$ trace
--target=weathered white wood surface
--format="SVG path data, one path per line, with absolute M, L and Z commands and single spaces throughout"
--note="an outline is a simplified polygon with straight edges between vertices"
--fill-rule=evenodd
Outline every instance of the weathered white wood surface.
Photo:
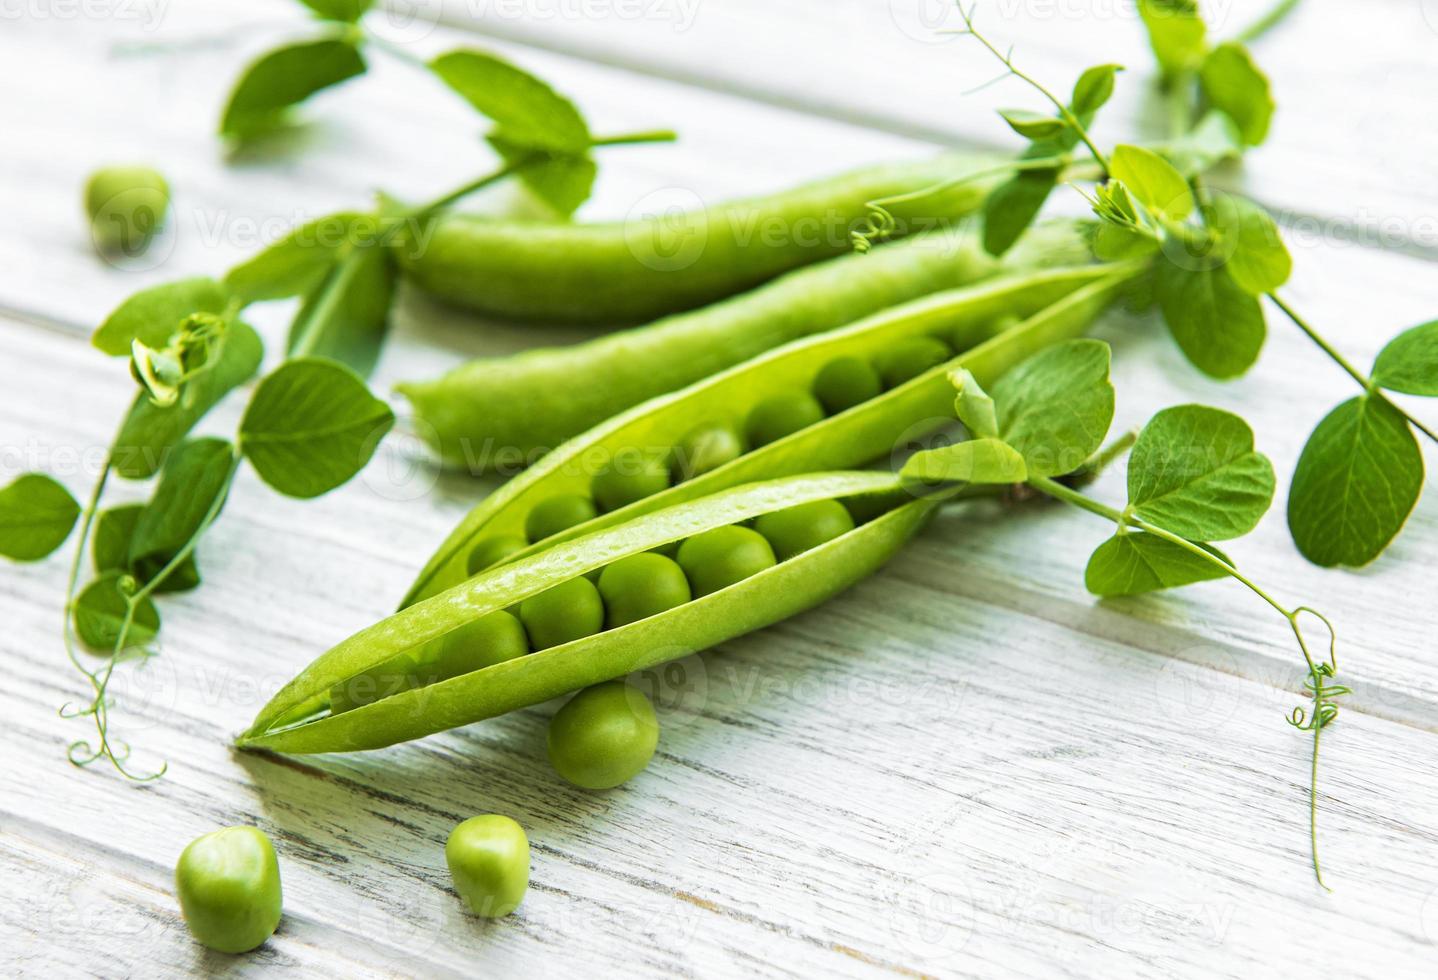
M 0 970 L 28 975 L 297 971 L 316 975 L 591 974 L 623 967 L 642 975 L 1248 976 L 1327 969 L 1335 976 L 1428 977 L 1438 953 L 1438 708 L 1432 599 L 1438 504 L 1424 500 L 1399 548 L 1363 573 L 1319 572 L 1296 556 L 1278 514 L 1232 552 L 1257 578 L 1331 613 L 1343 634 L 1344 673 L 1357 690 L 1326 742 L 1321 827 L 1335 895 L 1320 893 L 1307 872 L 1304 799 L 1308 744 L 1281 721 L 1301 681 L 1284 627 L 1238 587 L 1214 583 L 1161 599 L 1094 605 L 1081 589 L 1081 563 L 1104 529 L 1091 518 L 1042 506 L 948 515 L 887 570 L 826 607 L 665 672 L 664 734 L 656 764 L 621 791 L 574 792 L 549 772 L 542 745 L 551 705 L 376 754 L 291 761 L 234 755 L 226 745 L 270 692 L 319 650 L 384 613 L 436 541 L 484 488 L 430 471 L 401 434 L 355 484 L 314 503 L 286 501 L 245 477 L 203 551 L 204 588 L 166 601 L 164 655 L 121 677 L 115 723 L 145 759 L 167 758 L 171 773 L 144 789 L 64 763 L 64 745 L 88 732 L 55 711 L 83 692 L 56 639 L 64 558 L 0 571 L 3 764 L 0 768 Z M 245 56 L 306 27 L 283 3 L 165 6 L 159 23 L 30 15 L 0 28 L 0 212 L 11 217 L 0 264 L 0 480 L 40 467 L 83 489 L 131 386 L 84 338 L 112 303 L 145 283 L 221 269 L 295 220 L 358 201 L 375 185 L 419 199 L 485 167 L 472 115 L 408 67 L 376 59 L 376 75 L 317 100 L 303 145 L 227 163 L 209 134 L 223 93 Z M 450 5 L 447 25 L 417 32 L 416 53 L 488 40 L 458 26 L 551 49 L 494 44 L 573 94 L 604 130 L 674 125 L 681 144 L 610 152 L 590 215 L 621 215 L 654 187 L 680 186 L 713 198 L 924 149 L 915 136 L 998 144 L 987 99 L 955 96 L 988 71 L 954 49 L 865 29 L 889 4 L 706 0 L 682 32 L 647 18 L 507 16 L 505 4 Z M 1392 1 L 1351 12 L 1312 2 L 1263 48 L 1284 99 L 1280 127 L 1235 182 L 1299 217 L 1400 219 L 1389 251 L 1297 234 L 1294 297 L 1361 363 L 1397 328 L 1432 316 L 1438 297 L 1421 222 L 1438 201 L 1404 166 L 1432 157 L 1433 34 L 1424 4 Z M 1199 400 L 1243 411 L 1284 475 L 1312 424 L 1348 390 L 1346 379 L 1278 322 L 1260 368 L 1236 385 L 1199 380 L 1152 323 L 1113 317 L 1102 332 L 1116 343 L 1121 423 L 1178 401 Z M 287 899 L 282 931 L 258 953 L 239 959 L 205 953 L 188 940 L 171 895 L 169 871 L 184 842 L 215 826 L 254 820 L 281 848 Z M 90 254 L 76 205 L 80 180 L 99 161 L 155 159 L 176 184 L 176 234 L 153 269 L 109 269 Z M 458 819 L 485 810 L 513 814 L 536 848 L 532 892 L 516 916 L 483 926 L 461 915 L 443 867 L 442 840 Z M 409 297 L 379 384 L 537 341 L 531 332 L 476 325 Z M 1008 20 L 1035 70 L 1062 81 L 1112 39 L 1116 59 L 1145 64 L 1135 25 L 1091 14 Z M 1113 130 L 1141 122 L 1140 98 L 1126 95 Z M 233 428 L 233 405 L 206 426 Z

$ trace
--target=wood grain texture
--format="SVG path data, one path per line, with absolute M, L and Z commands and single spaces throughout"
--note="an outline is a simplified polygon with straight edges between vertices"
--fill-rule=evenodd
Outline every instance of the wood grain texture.
M 3 765 L 0 777 L 0 971 L 24 976 L 224 973 L 332 976 L 591 975 L 622 969 L 641 976 L 1251 977 L 1286 970 L 1350 977 L 1430 977 L 1438 935 L 1438 707 L 1431 595 L 1438 512 L 1430 494 L 1391 556 L 1359 573 L 1321 572 L 1299 559 L 1277 514 L 1231 552 L 1258 579 L 1335 617 L 1352 698 L 1325 743 L 1321 830 L 1334 895 L 1318 892 L 1306 867 L 1307 741 L 1282 722 L 1302 680 L 1283 624 L 1231 582 L 1169 596 L 1095 604 L 1081 589 L 1082 561 L 1105 532 L 1096 519 L 1038 503 L 949 513 L 885 571 L 821 609 L 654 674 L 664 733 L 657 762 L 621 790 L 587 795 L 558 781 L 543 756 L 549 704 L 384 752 L 294 760 L 234 754 L 227 745 L 274 689 L 323 648 L 386 612 L 432 547 L 485 488 L 432 470 L 403 430 L 353 484 L 314 503 L 281 499 L 247 473 L 200 555 L 206 586 L 165 600 L 162 655 L 117 681 L 115 724 L 142 764 L 169 760 L 170 774 L 146 788 L 64 763 L 65 744 L 90 733 L 55 710 L 84 693 L 57 640 L 65 557 L 0 570 Z M 209 135 L 225 88 L 244 58 L 305 25 L 284 3 L 216 3 L 173 7 L 156 30 L 114 22 L 7 21 L 0 38 L 0 99 L 0 208 L 19 219 L 0 253 L 0 479 L 40 467 L 83 489 L 132 386 L 122 367 L 87 346 L 88 330 L 116 300 L 148 282 L 220 270 L 294 220 L 358 202 L 375 185 L 418 199 L 486 167 L 473 115 L 402 64 L 319 100 L 297 146 L 227 163 Z M 977 111 L 952 124 L 945 99 L 901 97 L 930 84 L 933 58 L 887 56 L 889 41 L 871 35 L 868 63 L 847 64 L 856 24 L 886 5 L 838 4 L 826 19 L 807 1 L 706 0 L 691 32 L 661 45 L 643 24 L 475 18 L 467 24 L 556 50 L 499 47 L 576 96 L 606 131 L 674 124 L 683 143 L 610 154 L 590 216 L 620 216 L 658 185 L 716 198 L 925 148 L 915 135 L 996 143 Z M 1243 412 L 1285 482 L 1309 429 L 1351 385 L 1294 331 L 1273 320 L 1266 356 L 1248 379 L 1224 385 L 1197 378 L 1155 322 L 1111 316 L 1099 332 L 1115 343 L 1120 425 L 1135 424 L 1162 405 L 1198 400 Z M 1334 89 L 1374 92 L 1371 61 L 1331 69 L 1344 36 L 1311 4 L 1265 51 L 1284 95 L 1282 124 L 1243 177 L 1264 199 L 1309 216 L 1368 207 L 1421 216 L 1432 188 L 1379 183 L 1351 157 L 1321 157 L 1308 127 Z M 171 866 L 186 841 L 218 825 L 254 821 L 276 839 L 283 867 L 287 913 L 278 936 L 247 958 L 208 955 L 189 940 L 172 899 Z M 1398 328 L 1433 317 L 1432 262 L 1305 234 L 1289 222 L 1298 268 L 1291 295 L 1361 364 Z M 112 270 L 90 254 L 76 203 L 80 179 L 99 160 L 156 158 L 178 188 L 174 246 L 153 269 Z M 519 818 L 535 846 L 533 889 L 516 916 L 483 925 L 462 915 L 443 864 L 442 840 L 459 819 L 491 810 Z M 582 336 L 485 326 L 406 296 L 378 384 L 441 369 L 465 357 Z M 1393 76 L 1434 81 L 1411 4 L 1376 4 Z M 1081 17 L 1024 45 L 1044 73 L 1072 75 L 1100 29 Z M 1362 154 L 1397 162 L 1411 147 L 1390 117 L 1370 123 Z M 233 432 L 240 406 L 232 400 L 205 422 L 205 432 Z M 414 43 L 429 52 L 470 39 L 441 26 Z M 1113 472 L 1094 491 L 1117 500 L 1123 473 Z M 274 347 L 282 310 L 257 323 Z M 865 127 L 897 112 L 919 121 Z

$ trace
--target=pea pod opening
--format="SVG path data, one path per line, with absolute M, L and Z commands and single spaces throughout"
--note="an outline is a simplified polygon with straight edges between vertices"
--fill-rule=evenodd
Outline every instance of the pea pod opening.
M 292 753 L 351 751 L 378 748 L 478 721 L 702 650 L 811 608 L 874 572 L 917 533 L 940 499 L 910 495 L 894 474 L 850 472 L 816 474 L 744 486 L 676 506 L 569 541 L 496 568 L 405 609 L 347 639 L 319 657 L 277 693 L 238 741 L 238 746 Z M 729 586 L 647 618 L 335 714 L 325 713 L 329 691 L 337 685 L 492 613 L 621 559 L 704 533 L 816 500 L 878 497 L 889 509 L 846 533 Z
M 753 287 L 791 270 L 850 251 L 850 231 L 865 218 L 868 201 L 915 193 L 968 174 L 975 178 L 895 205 L 896 237 L 945 226 L 975 212 L 1004 175 L 997 158 L 950 154 L 924 160 L 869 166 L 774 193 L 676 212 L 638 213 L 625 220 L 594 223 L 501 219 L 471 214 L 450 214 L 438 219 L 426 236 L 399 241 L 395 251 L 408 278 L 426 292 L 448 302 L 495 318 L 611 325 L 640 322 L 709 303 Z M 676 187 L 675 196 L 682 203 L 699 200 L 695 194 Z
M 1082 334 L 1128 283 L 1143 273 L 1143 262 L 1058 269 L 1004 278 L 979 286 L 942 293 L 888 310 L 841 329 L 793 343 L 673 393 L 646 402 L 569 441 L 493 492 L 471 511 L 426 564 L 403 602 L 408 604 L 457 584 L 469 575 L 467 555 L 482 540 L 508 536 L 524 539 L 527 514 L 538 503 L 561 494 L 586 494 L 597 467 L 624 451 L 672 446 L 700 420 L 729 420 L 767 395 L 806 386 L 823 365 L 841 356 L 878 353 L 901 339 L 944 331 L 964 352 L 897 387 L 784 438 L 742 454 L 708 472 L 545 538 L 545 546 L 673 504 L 749 482 L 813 471 L 859 467 L 889 454 L 903 437 L 919 438 L 951 423 L 952 389 L 945 372 L 963 366 L 986 383 L 1043 346 Z M 1027 317 L 1016 325 L 1006 326 L 1005 315 Z

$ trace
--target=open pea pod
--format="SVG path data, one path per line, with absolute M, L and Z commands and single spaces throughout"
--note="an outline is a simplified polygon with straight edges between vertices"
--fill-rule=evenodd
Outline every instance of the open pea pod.
M 834 331 L 797 341 L 682 389 L 638 405 L 558 447 L 491 494 L 471 511 L 431 558 L 404 599 L 404 606 L 453 586 L 468 577 L 468 554 L 480 541 L 499 536 L 523 536 L 527 513 L 543 499 L 566 494 L 588 494 L 596 470 L 624 450 L 667 451 L 700 422 L 738 423 L 755 404 L 776 393 L 808 388 L 819 369 L 839 356 L 875 357 L 905 339 L 941 333 L 964 353 L 864 402 L 743 455 L 710 471 L 545 539 L 520 555 L 678 503 L 746 483 L 800 473 L 859 467 L 890 454 L 903 439 L 917 439 L 952 423 L 953 389 L 946 372 L 963 366 L 985 384 L 1044 346 L 1080 335 L 1146 265 L 1138 262 L 1061 268 L 1000 278 L 979 286 L 944 292 L 893 308 Z
M 352 636 L 318 658 L 278 692 L 238 741 L 239 746 L 295 753 L 351 751 L 383 747 L 488 718 L 702 650 L 809 609 L 874 572 L 913 536 L 938 504 L 939 497 L 914 497 L 892 474 L 851 472 L 808 475 L 744 486 L 682 504 L 568 541 L 486 571 L 451 589 L 417 603 Z M 884 512 L 835 538 L 726 587 L 650 617 L 335 714 L 326 711 L 331 689 L 490 614 L 615 561 L 713 530 L 808 502 L 871 496 Z

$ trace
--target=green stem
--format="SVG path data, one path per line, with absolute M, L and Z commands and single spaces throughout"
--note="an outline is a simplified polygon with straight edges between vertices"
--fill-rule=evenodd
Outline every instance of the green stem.
M 1098 502 L 1052 479 L 1032 476 L 1027 483 L 1044 494 L 1114 522 L 1120 528 L 1133 528 L 1165 540 L 1214 565 L 1252 591 L 1283 616 L 1294 633 L 1307 666 L 1313 699 L 1313 714 L 1307 721 L 1307 729 L 1296 709 L 1289 722 L 1301 730 L 1312 730 L 1314 738 L 1310 769 L 1309 814 L 1311 855 L 1316 881 L 1326 889 L 1318 853 L 1317 826 L 1317 781 L 1320 732 L 1325 723 L 1325 704 L 1332 710 L 1332 698 L 1348 692 L 1347 687 L 1324 687 L 1324 678 L 1336 674 L 1337 665 L 1330 646 L 1330 656 L 1322 667 L 1314 660 L 1298 621 L 1300 614 L 1306 611 L 1318 616 L 1332 633 L 1333 627 L 1324 616 L 1306 607 L 1288 610 L 1255 583 L 1219 557 L 1187 539 L 1135 517 L 1127 511 L 1121 511 Z
M 1235 35 L 1236 40 L 1242 43 L 1250 43 L 1257 40 L 1284 20 L 1299 4 L 1301 0 L 1280 0 L 1266 12 Z
M 1109 172 L 1109 165 L 1105 156 L 1092 140 L 1084 127 L 1067 105 L 1042 84 L 1015 66 L 1009 54 L 1002 53 L 981 33 L 975 29 L 972 18 L 973 14 L 972 8 L 965 10 L 961 5 L 960 12 L 967 29 L 962 32 L 974 37 L 1002 63 L 1014 75 L 1034 88 L 1054 105 L 1062 118 L 1074 131 L 1085 145 L 1106 176 Z
M 1064 478 L 1070 487 L 1081 487 L 1093 482 L 1113 463 L 1129 451 L 1137 440 L 1138 431 L 1135 427 L 1128 430 L 1112 441 L 1078 469 Z
M 1270 293 L 1266 296 L 1316 345 L 1332 360 L 1358 383 L 1370 397 L 1378 398 L 1405 418 L 1407 422 L 1432 441 L 1438 444 L 1438 434 L 1429 428 L 1383 394 L 1374 382 L 1355 367 L 1333 347 L 1287 303 L 1275 293 Z

